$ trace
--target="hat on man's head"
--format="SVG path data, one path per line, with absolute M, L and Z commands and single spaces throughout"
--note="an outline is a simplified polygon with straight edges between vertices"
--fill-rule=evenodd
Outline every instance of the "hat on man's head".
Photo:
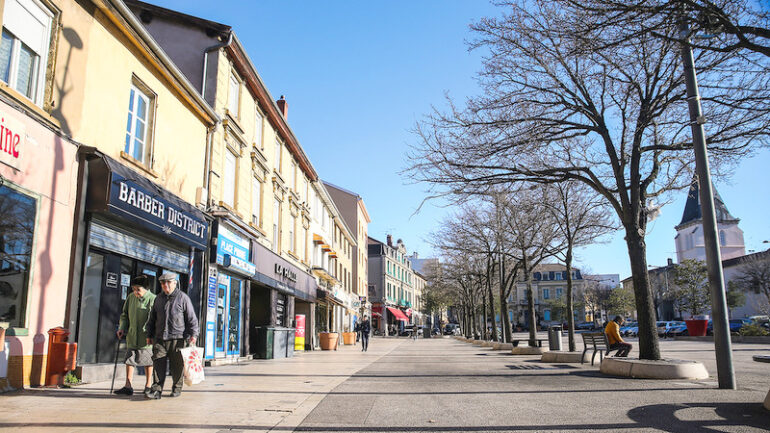
M 134 277 L 131 281 L 131 286 L 140 286 L 146 289 L 148 288 L 149 284 L 149 280 L 147 276 L 145 275 L 141 275 Z
M 160 276 L 159 281 L 176 281 L 177 279 L 177 274 L 170 272 L 165 272 Z

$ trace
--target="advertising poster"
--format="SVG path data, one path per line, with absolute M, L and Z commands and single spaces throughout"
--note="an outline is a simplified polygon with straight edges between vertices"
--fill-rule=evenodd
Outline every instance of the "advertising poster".
M 295 317 L 296 326 L 295 331 L 295 351 L 303 351 L 305 346 L 305 315 L 301 314 L 297 314 Z

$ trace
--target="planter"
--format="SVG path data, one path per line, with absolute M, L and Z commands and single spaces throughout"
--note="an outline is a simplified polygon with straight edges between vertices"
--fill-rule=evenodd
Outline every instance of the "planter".
M 708 320 L 700 319 L 690 319 L 685 321 L 687 327 L 688 335 L 691 336 L 706 336 L 708 323 Z
M 320 332 L 319 335 L 319 343 L 322 350 L 336 350 L 338 341 L 338 333 Z
M 356 333 L 354 332 L 344 332 L 342 333 L 343 337 L 343 344 L 348 345 L 355 345 L 356 337 Z

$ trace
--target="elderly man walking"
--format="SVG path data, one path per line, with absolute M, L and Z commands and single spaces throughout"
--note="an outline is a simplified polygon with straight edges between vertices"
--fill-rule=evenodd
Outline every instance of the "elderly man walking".
M 145 393 L 145 397 L 149 399 L 160 399 L 166 376 L 166 363 L 169 363 L 173 382 L 170 397 L 178 397 L 182 391 L 184 362 L 179 351 L 188 344 L 194 345 L 198 335 L 198 321 L 191 301 L 187 294 L 177 289 L 176 274 L 166 272 L 159 279 L 163 291 L 156 298 L 146 326 L 148 344 L 153 344 L 153 358 L 154 364 L 153 383 L 149 392 Z
M 115 394 L 131 396 L 134 392 L 132 384 L 133 374 L 136 367 L 144 367 L 146 379 L 144 390 L 145 393 L 149 392 L 153 373 L 152 346 L 146 343 L 147 337 L 145 329 L 149 314 L 154 302 L 156 295 L 147 290 L 149 281 L 145 275 L 141 275 L 131 280 L 132 295 L 128 296 L 124 304 L 120 318 L 119 327 L 117 334 L 118 339 L 126 338 L 127 349 L 125 362 L 126 368 L 126 379 L 124 387 L 116 391 Z

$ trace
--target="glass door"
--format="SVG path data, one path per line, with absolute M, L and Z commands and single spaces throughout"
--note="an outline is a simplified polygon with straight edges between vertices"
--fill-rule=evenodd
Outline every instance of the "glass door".
M 240 327 L 241 317 L 240 313 L 241 297 L 241 280 L 230 278 L 230 287 L 228 303 L 229 307 L 228 324 L 227 328 L 228 332 L 227 339 L 228 343 L 227 352 L 228 355 L 240 355 Z
M 217 289 L 216 324 L 216 331 L 215 354 L 217 356 L 223 356 L 225 351 L 225 333 L 227 332 L 226 325 L 225 307 L 228 287 L 220 282 Z

